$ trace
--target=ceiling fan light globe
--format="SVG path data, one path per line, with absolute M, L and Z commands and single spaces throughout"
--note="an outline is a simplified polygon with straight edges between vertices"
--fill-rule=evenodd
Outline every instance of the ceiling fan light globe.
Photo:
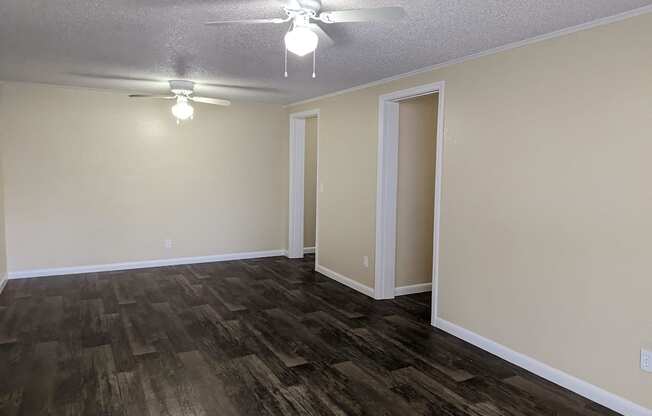
M 177 103 L 173 107 L 172 105 L 171 111 L 174 116 L 178 120 L 182 120 L 192 119 L 194 112 L 194 108 L 190 105 L 186 99 L 178 99 Z
M 319 40 L 318 36 L 310 28 L 299 26 L 296 27 L 286 34 L 284 39 L 287 50 L 299 56 L 304 56 L 316 50 Z

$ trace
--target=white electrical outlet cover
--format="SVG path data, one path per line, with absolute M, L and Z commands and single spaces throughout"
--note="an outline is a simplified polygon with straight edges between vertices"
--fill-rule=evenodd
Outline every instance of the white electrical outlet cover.
M 641 369 L 644 371 L 652 373 L 652 350 L 642 349 L 641 350 Z

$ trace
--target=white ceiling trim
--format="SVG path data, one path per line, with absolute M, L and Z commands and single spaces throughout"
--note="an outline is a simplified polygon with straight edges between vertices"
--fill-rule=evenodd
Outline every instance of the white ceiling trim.
M 425 73 L 434 71 L 468 61 L 492 55 L 529 45 L 556 38 L 565 36 L 582 31 L 618 22 L 645 14 L 652 13 L 652 5 L 639 8 L 622 13 L 588 22 L 578 25 L 501 46 L 455 59 L 442 63 L 422 68 L 401 74 L 330 93 L 300 101 L 282 106 L 288 108 L 313 102 L 380 85 Z

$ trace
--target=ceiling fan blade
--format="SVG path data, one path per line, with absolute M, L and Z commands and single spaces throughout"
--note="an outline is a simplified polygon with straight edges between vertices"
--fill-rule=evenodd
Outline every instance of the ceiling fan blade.
M 333 46 L 335 42 L 322 27 L 315 23 L 312 23 L 308 26 L 319 36 L 319 48 Z
M 200 103 L 216 105 L 223 106 L 228 106 L 232 103 L 230 101 L 222 99 L 203 97 L 195 97 L 193 96 L 189 98 L 191 101 Z
M 132 98 L 139 98 L 160 99 L 176 99 L 176 96 L 172 95 L 157 95 L 137 94 L 130 94 L 129 97 Z
M 287 22 L 290 19 L 278 18 L 267 18 L 263 19 L 247 19 L 239 20 L 217 21 L 211 21 L 203 23 L 208 26 L 224 25 L 233 24 L 263 24 L 267 23 L 278 24 Z
M 402 7 L 384 7 L 380 8 L 358 9 L 327 12 L 321 13 L 318 18 L 323 22 L 328 23 L 342 23 L 355 22 L 378 21 L 392 21 L 399 20 L 407 15 Z
M 69 72 L 65 74 L 77 77 L 101 80 L 118 81 L 132 81 L 137 82 L 160 83 L 165 83 L 165 81 L 149 78 L 144 78 L 113 74 L 86 73 L 76 72 Z
M 261 92 L 279 92 L 280 90 L 276 88 L 266 87 L 251 86 L 230 84 L 214 83 L 204 82 L 198 82 L 197 85 L 201 88 L 207 87 L 208 88 L 227 89 L 244 91 Z

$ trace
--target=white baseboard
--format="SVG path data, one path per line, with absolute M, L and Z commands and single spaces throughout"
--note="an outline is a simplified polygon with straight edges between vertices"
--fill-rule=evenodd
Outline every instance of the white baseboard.
M 432 283 L 426 283 L 422 284 L 418 284 L 405 286 L 395 287 L 395 296 L 400 296 L 414 294 L 418 293 L 431 292 L 432 290 Z
M 338 282 L 355 290 L 368 296 L 373 298 L 374 294 L 374 290 L 370 287 L 362 284 L 354 280 L 344 276 L 325 267 L 316 264 L 315 270 L 320 273 Z
M 304 250 L 304 254 L 314 254 L 316 251 L 316 247 L 305 247 Z
M 523 354 L 512 350 L 505 346 L 445 320 L 438 318 L 435 323 L 435 327 L 455 336 L 539 376 L 617 412 L 629 416 L 652 416 L 651 410 L 575 377 Z
M 175 258 L 117 263 L 56 268 L 27 270 L 13 271 L 9 273 L 9 279 L 15 279 L 76 274 L 111 271 L 136 269 L 167 266 L 216 262 L 234 260 L 284 256 L 287 254 L 286 250 L 272 250 L 270 251 L 263 251 L 225 254 L 208 256 Z

